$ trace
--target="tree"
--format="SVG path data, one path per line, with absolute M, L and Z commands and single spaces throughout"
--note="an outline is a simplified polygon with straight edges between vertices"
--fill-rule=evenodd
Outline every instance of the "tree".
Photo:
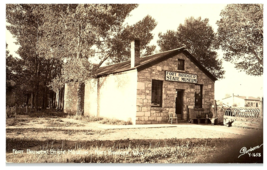
M 151 46 L 148 45 L 153 38 L 153 34 L 151 32 L 156 26 L 157 25 L 156 21 L 152 17 L 148 15 L 140 21 L 133 25 L 121 26 L 116 33 L 116 35 L 111 40 L 109 44 L 110 44 L 110 48 L 109 59 L 108 65 L 111 64 L 123 62 L 129 60 L 130 56 L 130 42 L 135 38 L 141 39 L 140 40 L 140 50 L 143 55 L 141 56 L 146 56 L 152 54 L 156 47 L 155 45 L 151 45 Z
M 208 23 L 209 21 L 207 18 L 203 20 L 200 17 L 196 19 L 192 17 L 185 20 L 184 25 L 180 24 L 176 31 L 169 30 L 164 34 L 159 32 L 159 39 L 157 42 L 163 52 L 164 51 L 174 49 L 185 45 L 190 53 L 209 71 L 218 79 L 223 78 L 224 72 L 225 72 L 222 67 L 222 60 L 217 58 L 217 52 L 213 48 L 213 43 L 215 38 L 215 34 L 212 28 Z
M 47 90 L 46 85 L 50 80 L 49 79 L 53 78 L 57 72 L 56 70 L 60 64 L 55 58 L 51 59 L 46 59 L 44 56 L 49 54 L 38 51 L 40 42 L 42 40 L 43 34 L 41 27 L 44 23 L 45 18 L 43 14 L 44 9 L 44 5 L 28 4 L 7 4 L 6 9 L 6 18 L 8 23 L 7 28 L 17 40 L 17 42 L 20 46 L 17 52 L 22 59 L 12 59 L 10 58 L 7 60 L 14 61 L 11 68 L 10 64 L 12 63 L 7 61 L 7 67 L 16 75 L 17 79 L 16 83 L 22 88 L 21 90 L 27 93 L 32 93 L 35 100 L 35 109 L 38 109 L 38 105 L 40 90 L 43 94 L 43 108 L 46 100 L 46 94 Z M 44 88 L 45 93 L 40 89 Z
M 96 76 L 96 71 L 105 61 L 109 60 L 109 63 L 114 63 L 126 61 L 130 58 L 130 39 L 135 38 L 141 38 L 141 48 L 147 56 L 152 53 L 156 46 L 149 46 L 148 44 L 153 38 L 151 32 L 156 26 L 155 20 L 149 16 L 146 17 L 141 21 L 132 26 L 123 24 L 126 17 L 128 17 L 130 12 L 139 5 L 133 4 L 39 4 L 19 4 L 13 5 L 7 5 L 7 21 L 11 24 L 6 28 L 17 38 L 18 42 L 21 46 L 18 52 L 22 59 L 23 75 L 25 72 L 25 80 L 31 83 L 30 87 L 34 87 L 32 92 L 35 92 L 35 100 L 37 100 L 40 85 L 49 86 L 53 91 L 58 92 L 66 82 L 76 82 L 79 84 L 77 92 L 78 97 L 77 104 L 77 115 L 82 115 L 81 90 L 84 82 L 88 79 Z M 89 59 L 98 59 L 99 63 L 96 67 Z
M 241 71 L 245 71 L 249 75 L 258 76 L 263 74 L 263 4 L 228 4 L 225 9 L 220 12 L 221 20 L 217 21 L 218 29 L 217 34 L 218 32 L 216 48 L 222 47 L 221 48 L 224 52 L 223 58 L 227 61 L 234 63 L 236 68 Z
M 10 55 L 8 50 L 7 49 L 8 45 L 6 45 L 6 91 L 9 92 L 7 91 L 14 93 L 15 95 L 14 101 L 15 103 L 20 105 L 25 103 L 25 94 L 26 94 L 32 90 L 30 81 L 25 81 L 25 79 L 29 78 L 28 70 L 26 68 L 25 70 L 25 65 L 22 59 L 13 57 L 14 56 Z
M 52 53 L 50 56 L 64 60 L 62 67 L 62 72 L 61 76 L 54 79 L 50 85 L 55 89 L 60 87 L 65 82 L 78 82 L 78 87 L 77 94 L 78 98 L 77 103 L 77 110 L 76 115 L 81 116 L 83 111 L 82 104 L 82 86 L 86 79 L 94 77 L 97 69 L 107 60 L 113 63 L 121 62 L 130 59 L 130 38 L 141 38 L 142 44 L 141 43 L 142 49 L 151 54 L 156 47 L 147 45 L 154 36 L 150 33 L 156 25 L 155 21 L 152 17 L 148 16 L 133 26 L 128 26 L 122 25 L 125 19 L 133 9 L 134 9 L 138 6 L 134 4 L 106 4 L 74 5 L 76 4 L 66 5 L 62 5 L 46 5 L 43 11 L 45 13 L 44 17 L 45 22 L 42 29 L 44 35 L 40 43 L 38 50 L 42 53 Z M 98 65 L 94 66 L 90 59 L 99 59 Z
M 43 25 L 44 37 L 43 42 L 38 50 L 41 51 L 48 48 L 52 52 L 52 56 L 64 60 L 62 79 L 59 78 L 50 85 L 55 87 L 59 85 L 62 80 L 66 82 L 78 82 L 77 97 L 78 95 L 77 106 L 76 116 L 81 116 L 83 112 L 82 103 L 82 88 L 83 84 L 92 74 L 92 66 L 88 61 L 88 60 L 95 50 L 91 48 L 94 46 L 102 51 L 106 51 L 106 44 L 102 45 L 112 34 L 111 30 L 121 25 L 125 18 L 136 5 L 119 5 L 113 4 L 109 5 L 103 4 L 90 4 L 82 5 L 70 4 L 64 5 L 47 5 L 43 7 L 47 10 L 42 11 L 46 14 L 44 16 L 45 24 Z M 101 54 L 100 59 L 106 58 L 106 56 Z
M 13 64 L 15 59 L 10 53 L 8 49 L 7 51 L 8 47 L 8 44 L 6 44 L 6 65 L 7 63 L 6 68 L 6 90 L 11 90 L 14 85 L 15 85 L 15 81 L 11 79 L 13 79 L 12 67 L 11 69 L 11 67 L 15 64 Z

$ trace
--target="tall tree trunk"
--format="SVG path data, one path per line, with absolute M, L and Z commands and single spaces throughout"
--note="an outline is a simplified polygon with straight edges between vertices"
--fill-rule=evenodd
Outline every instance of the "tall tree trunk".
M 47 82 L 49 81 L 51 76 L 50 65 L 51 65 L 50 62 L 52 60 L 48 59 L 50 60 L 47 60 L 46 71 L 45 75 L 44 88 L 44 97 L 43 108 L 44 108 L 46 109 L 49 104 L 48 105 L 48 101 L 49 97 L 47 96 L 49 91 L 47 86 Z
M 62 110 L 62 95 L 63 91 L 61 90 L 64 88 L 62 88 L 58 91 L 60 92 L 59 95 L 59 109 Z
M 37 55 L 36 57 L 36 63 L 37 61 L 36 65 L 37 64 L 36 68 L 37 66 L 36 71 L 36 82 L 35 87 L 36 85 L 35 91 L 36 89 L 35 96 L 35 111 L 37 111 L 38 107 L 38 100 L 39 86 L 39 61 L 37 59 Z
M 45 83 L 43 95 L 43 108 L 46 109 L 47 107 L 47 90 L 46 83 Z
M 29 98 L 29 94 L 27 94 L 26 97 L 26 105 L 28 105 Z
M 78 116 L 82 116 L 83 112 L 83 110 L 82 106 L 83 106 L 82 102 L 83 98 L 82 100 L 83 95 L 83 91 L 81 90 L 83 90 L 82 86 L 83 88 L 83 83 L 79 82 L 78 84 L 77 93 L 77 108 L 76 115 Z
M 63 111 L 64 107 L 64 86 L 61 90 L 61 108 Z
M 42 107 L 43 109 L 47 108 L 45 106 L 45 100 L 46 96 L 45 98 L 46 94 L 46 82 L 44 82 L 43 92 L 43 96 Z
M 59 103 L 60 93 L 60 89 L 57 89 L 56 94 L 56 109 L 61 109 L 59 107 Z
M 38 99 L 37 101 L 38 97 L 38 93 L 36 89 L 34 100 L 34 107 L 35 109 L 33 110 L 37 111 L 38 105 Z M 38 88 L 38 87 L 37 86 L 37 88 Z
M 26 113 L 28 113 L 28 104 L 29 98 L 29 94 L 27 94 L 26 97 L 26 107 L 25 105 L 26 109 Z
M 64 112 L 64 100 L 65 90 L 65 86 L 63 86 L 62 95 L 62 109 Z
M 35 94 L 31 93 L 31 108 L 33 108 L 33 103 L 34 99 L 33 101 L 34 95 Z
M 53 106 L 53 93 L 54 92 L 50 91 L 50 107 L 52 110 Z
M 53 108 L 56 108 L 56 95 L 54 94 L 57 94 L 53 92 Z

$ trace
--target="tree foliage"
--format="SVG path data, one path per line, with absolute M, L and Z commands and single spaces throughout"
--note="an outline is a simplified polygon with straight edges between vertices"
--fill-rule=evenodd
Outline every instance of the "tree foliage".
M 218 34 L 216 47 L 219 48 L 220 46 L 224 53 L 224 60 L 234 63 L 236 68 L 241 71 L 245 71 L 249 75 L 259 76 L 263 74 L 263 4 L 228 4 L 225 9 L 220 12 L 221 20 L 217 21 L 218 29 Z
M 212 46 L 215 38 L 215 34 L 211 26 L 208 24 L 209 20 L 207 19 L 201 19 L 201 17 L 196 19 L 192 17 L 185 20 L 184 25 L 180 24 L 176 31 L 169 30 L 165 33 L 159 33 L 159 37 L 158 44 L 162 51 L 170 50 L 173 49 L 178 48 L 185 45 L 190 53 L 208 70 L 218 79 L 223 78 L 224 72 L 225 72 L 222 67 L 222 61 L 218 59 L 216 50 L 215 52 Z
M 34 83 L 34 92 L 38 89 L 40 83 L 45 82 L 44 84 L 55 91 L 64 86 L 65 82 L 79 82 L 77 93 L 78 97 L 78 109 L 77 114 L 81 115 L 80 90 L 83 83 L 89 78 L 94 77 L 97 69 L 107 60 L 111 63 L 116 63 L 128 60 L 130 57 L 130 40 L 134 38 L 140 38 L 142 42 L 141 47 L 145 54 L 151 54 L 156 47 L 147 45 L 153 38 L 151 31 L 155 28 L 156 22 L 152 17 L 148 16 L 139 22 L 131 26 L 124 24 L 125 19 L 129 16 L 130 12 L 139 5 L 133 4 L 41 4 L 35 5 L 19 4 L 17 5 L 7 5 L 7 20 L 11 25 L 7 27 L 16 38 L 21 47 L 18 51 L 19 55 L 22 55 L 22 61 L 26 63 L 25 67 L 31 71 L 32 79 Z M 100 63 L 95 65 L 96 60 Z
M 19 44 L 20 46 L 17 52 L 21 59 L 9 58 L 7 60 L 7 66 L 11 71 L 16 78 L 15 82 L 25 94 L 30 93 L 34 93 L 35 101 L 35 108 L 39 107 L 38 104 L 39 94 L 41 89 L 45 88 L 46 92 L 46 84 L 57 75 L 61 65 L 60 61 L 55 58 L 50 59 L 45 57 L 45 55 L 49 55 L 49 53 L 44 53 L 37 50 L 39 49 L 38 45 L 44 35 L 41 29 L 44 22 L 44 15 L 40 12 L 35 11 L 43 11 L 44 9 L 43 5 L 27 4 L 6 4 L 6 20 L 8 23 L 7 28 L 17 40 L 16 44 Z
M 118 63 L 123 62 L 129 60 L 130 56 L 131 42 L 134 38 L 138 38 L 140 41 L 140 52 L 144 55 L 142 56 L 150 55 L 153 53 L 156 47 L 155 45 L 148 45 L 153 38 L 153 34 L 151 32 L 156 26 L 157 25 L 156 21 L 152 17 L 148 15 L 140 21 L 133 25 L 131 25 L 121 26 L 117 31 L 115 36 L 111 39 L 110 43 L 109 64 Z

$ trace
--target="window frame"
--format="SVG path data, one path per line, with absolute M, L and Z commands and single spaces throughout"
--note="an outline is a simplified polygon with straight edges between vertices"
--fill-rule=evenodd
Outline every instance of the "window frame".
M 162 96 L 163 92 L 163 81 L 161 80 L 152 79 L 151 92 L 151 107 L 162 107 L 162 100 L 163 94 Z M 153 91 L 153 84 L 155 84 L 155 82 L 158 82 L 159 83 L 161 87 L 160 90 L 160 94 L 161 92 L 159 99 L 160 99 L 159 103 L 154 104 L 152 103 L 156 100 L 152 97 L 155 97 L 153 92 L 154 91 L 156 87 L 155 86 Z
M 185 60 L 183 59 L 178 59 L 178 63 L 177 70 L 179 70 L 184 71 L 185 69 Z M 179 64 L 181 60 L 183 63 L 182 69 L 180 69 Z
M 195 88 L 196 86 L 200 86 L 200 93 L 201 95 L 200 106 L 198 105 L 196 105 L 197 104 L 196 101 L 196 90 L 195 93 L 194 97 L 195 96 L 195 108 L 203 108 L 203 101 L 202 103 L 203 97 L 203 84 L 195 84 Z

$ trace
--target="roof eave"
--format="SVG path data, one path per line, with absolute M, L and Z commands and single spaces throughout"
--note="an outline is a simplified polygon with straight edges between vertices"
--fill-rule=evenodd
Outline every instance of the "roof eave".
M 197 65 L 211 80 L 215 82 L 217 80 L 219 80 L 212 74 L 203 66 L 202 65 L 192 54 L 185 49 L 185 50 L 182 51 L 184 52 L 190 56 L 191 61 Z
M 134 68 L 124 69 L 126 70 L 116 71 L 111 73 L 107 73 L 99 74 L 96 76 L 97 78 L 109 75 L 114 74 L 115 74 L 128 71 L 136 69 L 138 67 L 132 67 Z

